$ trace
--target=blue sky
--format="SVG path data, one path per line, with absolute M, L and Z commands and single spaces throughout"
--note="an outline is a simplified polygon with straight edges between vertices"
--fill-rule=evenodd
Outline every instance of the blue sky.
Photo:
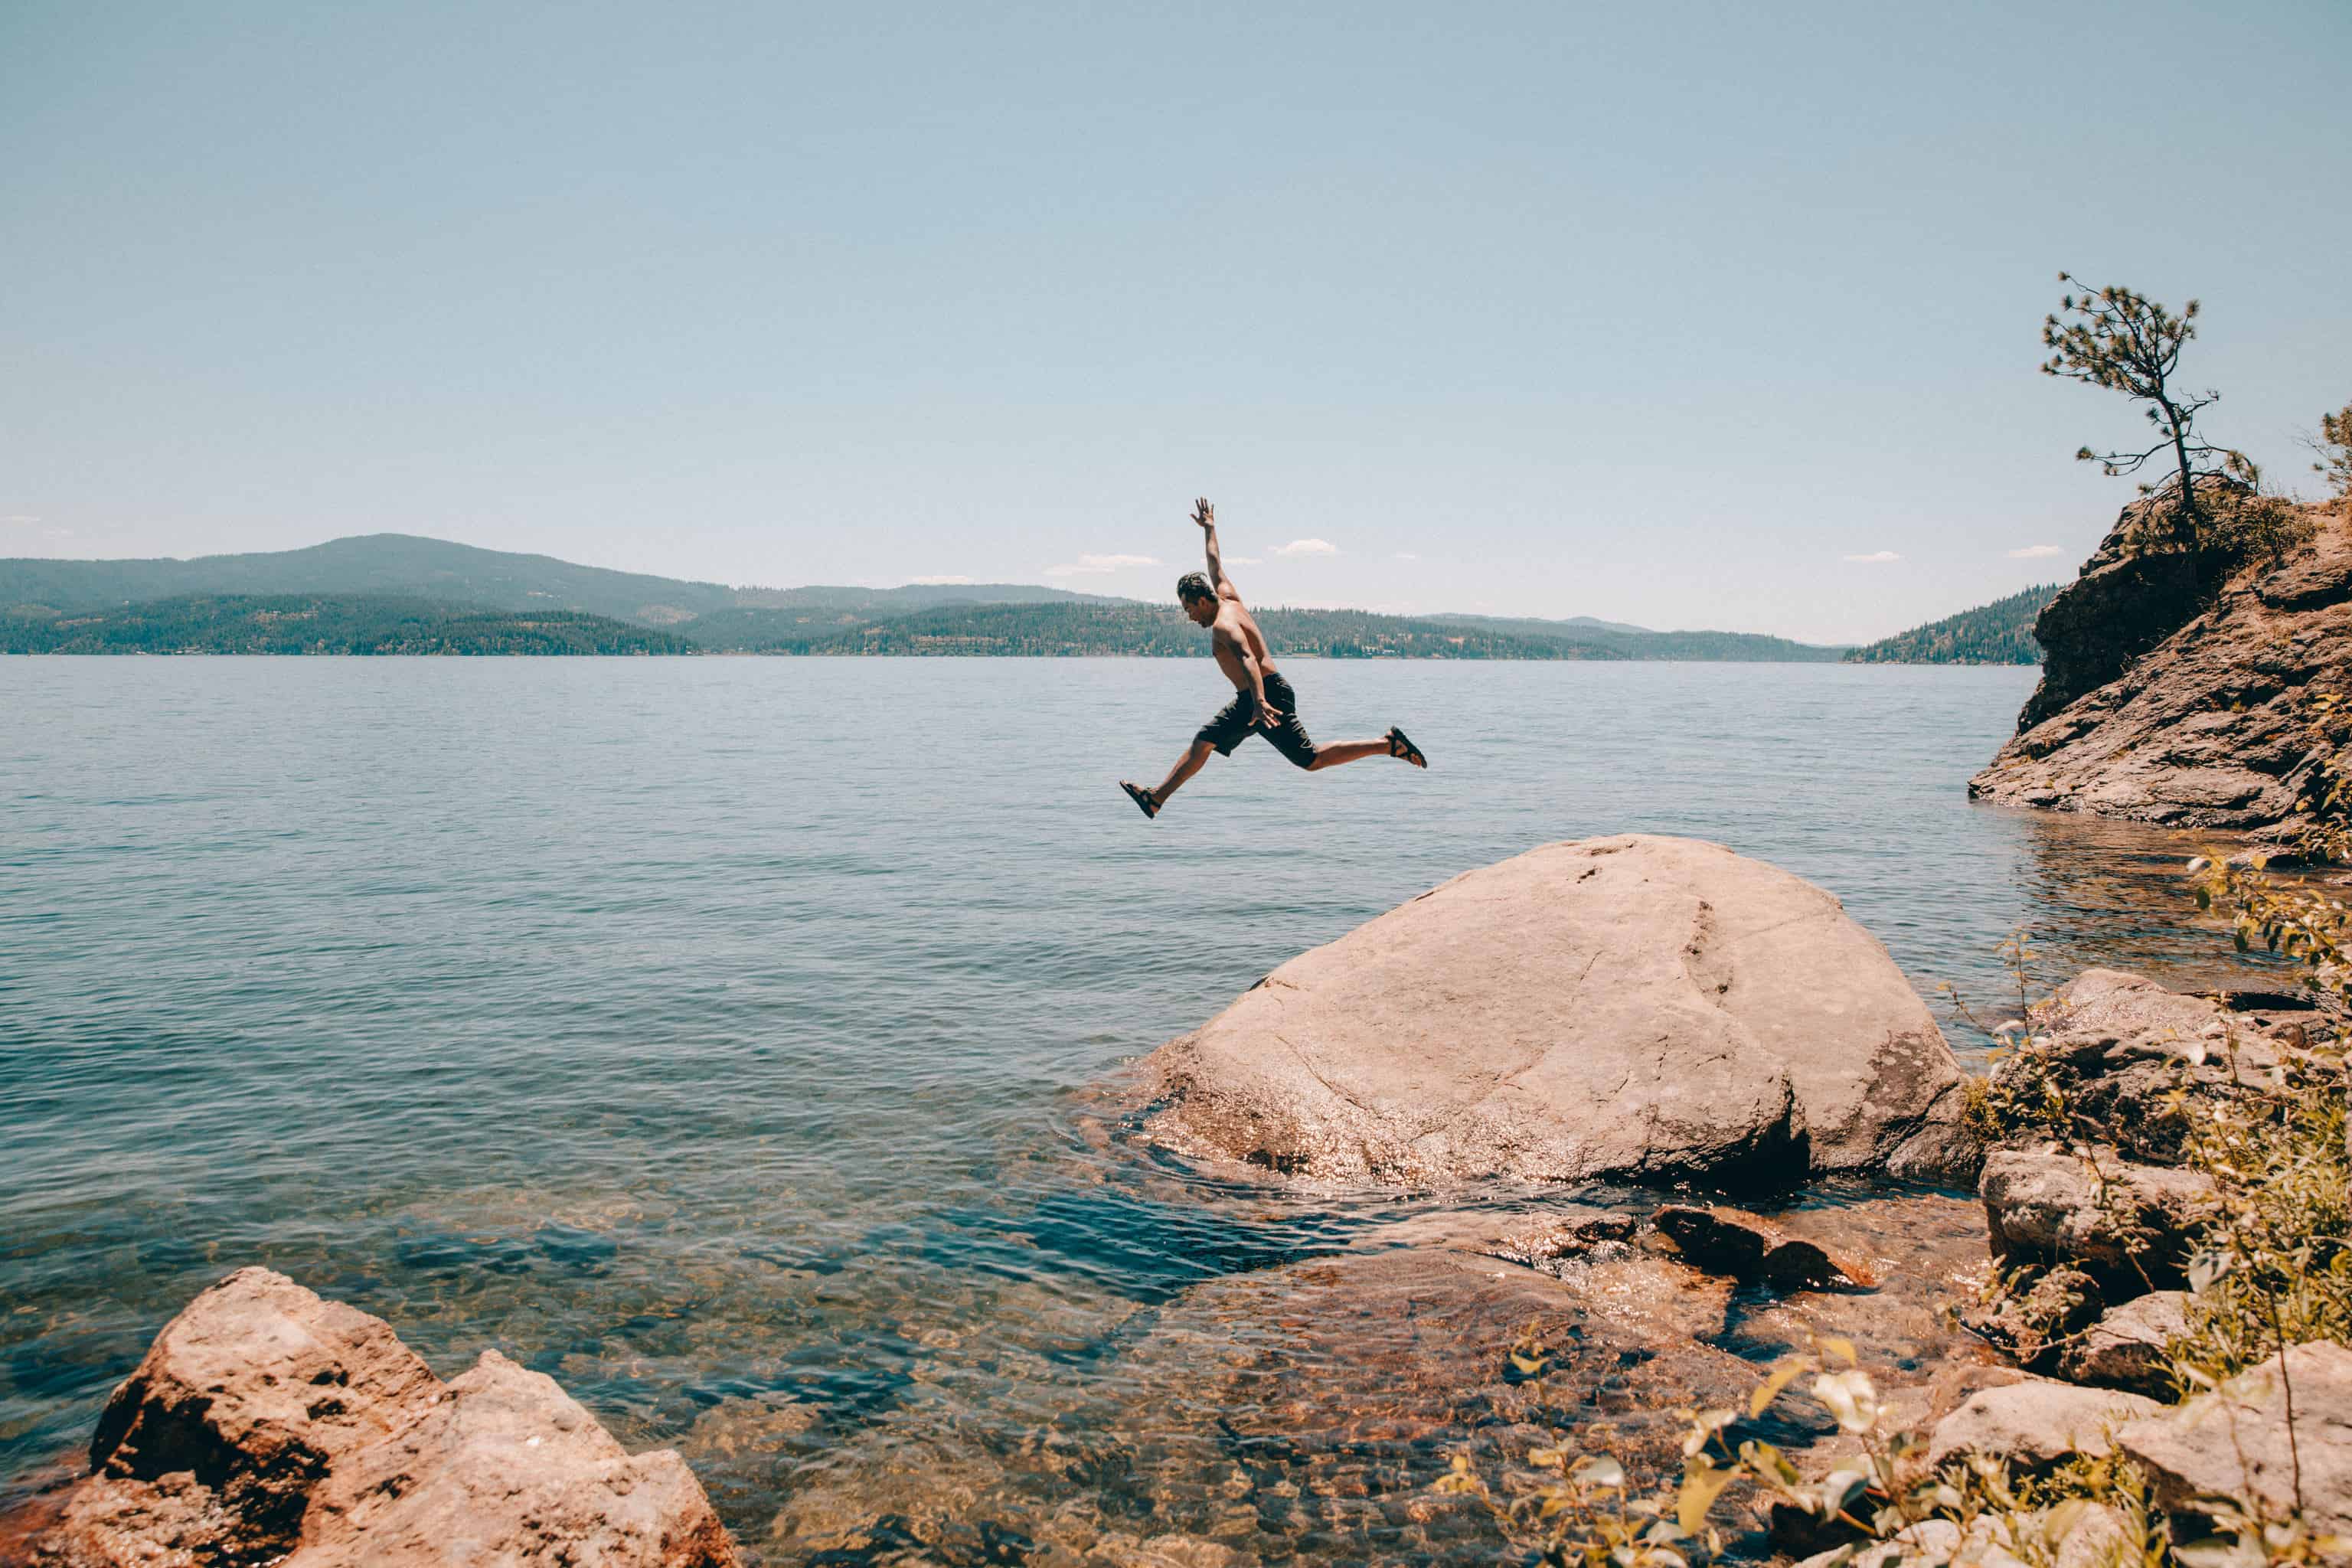
M 2206 305 L 2191 375 L 2225 392 L 2209 429 L 2292 479 L 2320 413 L 2352 399 L 2352 5 L 2309 4 L 907 6 L 8 3 L 0 21 L 0 554 L 200 554 L 396 529 L 663 574 L 774 584 L 965 576 L 1159 597 L 1193 560 L 1190 497 L 1216 497 L 1241 586 L 1258 601 L 1571 616 L 1857 639 L 2072 572 L 2131 492 L 2069 455 L 2134 433 L 2119 398 L 2034 374 L 2059 267 Z

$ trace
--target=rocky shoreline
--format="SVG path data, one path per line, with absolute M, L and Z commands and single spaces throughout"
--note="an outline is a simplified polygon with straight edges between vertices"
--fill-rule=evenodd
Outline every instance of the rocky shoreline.
M 2280 1506 L 2291 1473 L 2309 1518 L 2352 1534 L 2352 1352 L 2321 1340 L 2179 1404 L 2174 1344 L 2197 1310 L 2191 1271 L 2219 1194 L 2184 1155 L 2197 1106 L 2299 1069 L 2335 1020 L 2275 995 L 2216 1002 L 2113 970 L 2081 974 L 2021 1027 L 2025 1045 L 1989 1081 L 1970 1079 L 1886 952 L 1821 889 L 1710 844 L 1629 835 L 1550 847 L 1460 878 L 1278 969 L 1217 1018 L 1139 1065 L 1125 1124 L 1140 1142 L 1218 1178 L 1298 1190 L 1392 1186 L 1417 1212 L 1365 1230 L 1337 1253 L 1226 1275 L 1190 1288 L 1127 1351 L 1128 1380 L 1181 1379 L 1221 1410 L 1223 1479 L 1181 1504 L 1187 1529 L 1145 1533 L 1063 1513 L 972 1529 L 971 1484 L 911 1469 L 889 1501 L 788 1498 L 771 1542 L 733 1543 L 676 1452 L 627 1453 L 551 1381 L 492 1353 L 444 1384 L 380 1321 L 260 1268 L 232 1273 L 169 1323 L 100 1418 L 85 1474 L 0 1521 L 0 1560 L 68 1568 L 124 1564 L 566 1563 L 707 1568 L 754 1560 L 1240 1568 L 1261 1560 L 1238 1543 L 1271 1517 L 1313 1509 L 1302 1551 L 1491 1560 L 1505 1543 L 1475 1499 L 1444 1489 L 1456 1457 L 1525 1495 L 1563 1432 L 1651 1484 L 1685 1464 L 1690 1409 L 1741 1410 L 1775 1362 L 1839 1342 L 1870 1372 L 1885 1420 L 1916 1431 L 1932 1463 L 1986 1455 L 2027 1476 L 2090 1453 L 2120 1453 L 2147 1475 L 2158 1523 L 2186 1541 L 2219 1490 Z M 1853 1428 L 1802 1384 L 1732 1429 L 1769 1444 L 1810 1487 L 1853 1455 Z M 1851 1553 L 1862 1535 L 1747 1487 L 1727 1492 L 1733 1557 Z M 2063 1530 L 2090 1568 L 2118 1528 L 2108 1513 L 2075 1510 Z M 1066 1485 L 1083 1490 L 1109 1455 L 1065 1460 Z
M 2329 709 L 2352 668 L 2352 510 L 2339 503 L 2302 508 L 2308 537 L 2278 559 L 2245 563 L 2142 544 L 2160 500 L 2127 507 L 2096 552 L 2041 615 L 2034 630 L 2045 654 L 2043 679 L 2020 718 L 2019 732 L 1969 784 L 1971 797 L 2000 804 L 2100 815 L 2184 827 L 2264 831 L 2273 842 L 2292 844 L 2309 825 L 2315 764 L 2327 750 L 2315 732 L 2340 721 Z

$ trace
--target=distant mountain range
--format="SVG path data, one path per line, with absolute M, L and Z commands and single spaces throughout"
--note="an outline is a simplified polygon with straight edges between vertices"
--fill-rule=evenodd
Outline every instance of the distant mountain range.
M 1173 606 L 1024 584 L 914 584 L 898 588 L 737 586 L 627 573 L 410 535 L 376 533 L 289 551 L 174 560 L 0 559 L 0 651 L 448 653 L 591 652 L 921 656 L 940 654 L 1204 656 L 1208 644 Z M 1453 614 L 1398 617 L 1352 610 L 1257 609 L 1276 652 L 1329 657 L 1822 662 L 1844 658 L 1971 659 L 2000 642 L 1990 630 L 1930 637 L 1937 629 L 2000 611 L 2010 601 L 1858 650 L 1749 634 L 1651 629 L 1584 616 L 1556 620 Z
M 2058 584 L 2032 587 L 1980 606 L 1845 652 L 1845 661 L 1860 663 L 2010 664 L 2031 665 L 2041 663 L 2042 652 L 2032 631 L 2040 613 L 2060 591 Z
M 388 533 L 345 538 L 291 551 L 177 559 L 100 560 L 0 559 L 0 606 L 38 606 L 62 611 L 108 607 L 187 595 L 390 595 L 499 608 L 572 610 L 652 626 L 671 625 L 738 605 L 874 615 L 951 603 L 1119 602 L 1038 585 L 916 585 L 887 589 L 818 586 L 776 589 L 665 578 L 582 565 L 548 556 L 494 551 L 417 536 Z

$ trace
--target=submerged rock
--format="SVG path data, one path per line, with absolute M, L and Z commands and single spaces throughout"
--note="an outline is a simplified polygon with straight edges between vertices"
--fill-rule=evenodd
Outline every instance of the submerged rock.
M 283 1563 L 285 1568 L 404 1568 L 490 1562 L 576 1562 L 611 1568 L 733 1568 L 736 1553 L 697 1481 L 673 1452 L 631 1456 L 551 1381 L 488 1352 L 473 1369 L 446 1385 L 379 1320 L 263 1268 L 245 1268 L 201 1294 L 167 1326 L 106 1407 L 91 1447 L 91 1472 L 43 1508 L 51 1520 L 29 1542 L 28 1562 L 60 1568 L 129 1568 L 130 1564 Z
M 1706 1178 L 1788 1183 L 1820 1172 L 1887 1170 L 1903 1176 L 1949 1177 L 1972 1173 L 1976 1149 L 1959 1124 L 1961 1072 L 1926 1007 L 1881 946 L 1828 893 L 1775 868 L 1689 839 L 1629 836 L 1551 845 L 1458 878 L 1278 968 L 1209 1024 L 1154 1052 L 1145 1068 L 1163 1104 L 1150 1122 L 1153 1137 L 1180 1152 L 1318 1178 L 1439 1186 L 1484 1179 Z
M 1817 1289 L 1836 1285 L 1872 1289 L 1879 1282 L 1867 1266 L 1820 1243 L 1793 1236 L 1771 1220 L 1733 1207 L 1668 1205 L 1654 1215 L 1653 1223 L 1693 1265 L 1709 1272 L 1726 1274 L 1743 1282 L 1765 1282 L 1781 1289 Z

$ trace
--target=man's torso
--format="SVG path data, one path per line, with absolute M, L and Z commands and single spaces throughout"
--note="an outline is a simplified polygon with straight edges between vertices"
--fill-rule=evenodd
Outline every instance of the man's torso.
M 1227 599 L 1221 607 L 1219 620 L 1230 632 L 1230 639 L 1215 639 L 1213 649 L 1223 671 L 1238 689 L 1250 690 L 1251 683 L 1239 654 L 1244 650 L 1256 660 L 1263 674 L 1269 677 L 1276 673 L 1265 642 L 1253 616 L 1238 600 Z

